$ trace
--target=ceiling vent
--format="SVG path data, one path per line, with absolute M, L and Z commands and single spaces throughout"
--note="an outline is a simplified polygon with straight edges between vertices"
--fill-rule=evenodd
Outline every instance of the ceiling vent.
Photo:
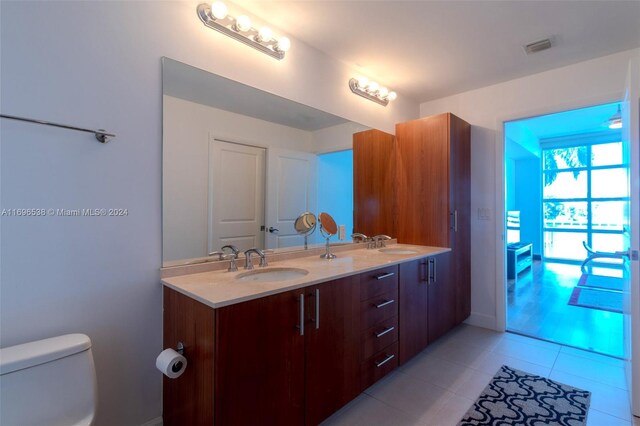
M 533 42 L 527 44 L 522 47 L 527 55 L 535 53 L 551 48 L 552 44 L 551 39 L 547 38 L 547 39 L 540 40 Z

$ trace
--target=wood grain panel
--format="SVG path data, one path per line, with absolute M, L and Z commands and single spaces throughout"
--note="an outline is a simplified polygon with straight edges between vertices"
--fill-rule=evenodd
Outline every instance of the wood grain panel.
M 305 425 L 317 425 L 355 397 L 360 393 L 360 325 L 358 312 L 359 306 L 359 276 L 355 275 L 321 284 L 308 290 L 308 295 L 310 319 L 306 334 L 306 361 L 305 370 L 306 392 L 306 402 Z M 318 328 L 316 328 L 316 312 L 319 319 Z M 319 300 L 319 310 L 316 311 L 316 300 Z
M 378 269 L 360 274 L 360 301 L 368 300 L 374 297 L 393 291 L 397 291 L 398 281 L 398 264 Z
M 428 300 L 427 269 L 427 258 L 400 264 L 400 273 L 399 296 L 400 301 L 399 312 L 399 325 L 400 329 L 399 340 L 399 363 L 404 364 L 428 345 Z
M 300 294 L 304 294 L 304 288 L 229 306 L 216 310 L 216 347 L 215 418 L 215 425 L 302 425 L 304 421 L 304 346 L 305 336 L 301 336 L 298 327 L 300 320 Z
M 353 134 L 354 215 L 354 231 L 370 236 L 385 234 L 393 237 L 396 235 L 395 198 L 396 179 L 395 172 L 395 150 L 394 135 L 373 129 Z
M 428 287 L 428 342 L 431 344 L 450 330 L 456 325 L 456 292 L 455 271 L 452 270 L 452 252 L 446 252 L 430 258 L 432 262 L 433 278 Z
M 449 165 L 449 134 L 448 127 L 449 113 L 401 123 L 396 125 L 397 165 L 397 213 L 398 217 L 397 234 L 399 243 L 430 245 L 449 247 L 449 190 L 450 186 Z
M 470 274 L 471 264 L 470 260 L 471 254 L 470 238 L 471 206 L 470 196 L 471 190 L 471 156 L 470 133 L 471 125 L 451 113 L 450 117 L 451 131 L 450 139 L 453 192 L 451 210 L 457 212 L 457 231 L 452 234 L 452 247 L 455 254 L 452 258 L 452 271 L 455 271 L 456 299 L 456 322 L 461 323 L 471 314 L 471 290 L 470 286 L 471 280 Z
M 214 373 L 214 310 L 207 306 L 164 286 L 163 337 L 163 348 L 175 348 L 180 340 L 185 346 L 184 354 L 188 362 L 187 367 L 183 375 L 176 379 L 163 376 L 163 421 L 166 426 L 179 425 L 213 425 L 214 397 L 213 393 Z
M 362 363 L 361 373 L 362 387 L 364 390 L 395 369 L 398 365 L 398 342 L 396 342 L 372 356 Z M 378 365 L 391 356 L 394 357 L 380 366 Z

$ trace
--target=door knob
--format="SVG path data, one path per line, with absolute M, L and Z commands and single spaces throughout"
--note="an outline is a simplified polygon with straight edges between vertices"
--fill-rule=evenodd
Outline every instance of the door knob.
M 269 227 L 268 231 L 271 233 L 276 233 L 276 235 L 279 231 L 278 229 L 273 227 Z

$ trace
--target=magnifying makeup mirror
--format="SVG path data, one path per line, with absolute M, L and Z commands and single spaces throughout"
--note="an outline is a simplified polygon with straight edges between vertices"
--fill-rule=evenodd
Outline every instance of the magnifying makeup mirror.
M 319 257 L 326 259 L 332 259 L 336 258 L 336 255 L 330 252 L 330 246 L 329 241 L 331 237 L 337 233 L 337 227 L 336 223 L 332 217 L 327 213 L 323 212 L 319 214 L 320 227 L 320 231 L 322 235 L 326 238 L 326 252 Z
M 309 212 L 304 212 L 296 219 L 294 223 L 294 227 L 297 233 L 304 236 L 304 249 L 307 250 L 308 248 L 308 236 L 312 234 L 315 229 L 317 224 L 316 217 L 313 213 Z

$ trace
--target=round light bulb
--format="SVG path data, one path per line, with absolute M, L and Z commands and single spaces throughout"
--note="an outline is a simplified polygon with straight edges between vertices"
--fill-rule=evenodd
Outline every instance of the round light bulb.
M 621 119 L 616 119 L 611 122 L 608 127 L 610 128 L 608 129 L 620 129 L 623 127 Z
M 378 83 L 374 81 L 371 81 L 368 86 L 367 89 L 370 93 L 374 93 L 378 91 L 379 87 L 380 87 Z
M 393 91 L 392 91 L 388 93 L 388 99 L 391 101 L 395 101 L 393 100 L 397 99 L 397 93 Z
M 290 40 L 286 37 L 281 37 L 277 42 L 275 46 L 275 51 L 285 52 L 289 50 L 291 45 Z
M 388 96 L 389 92 L 389 90 L 385 87 L 381 87 L 378 92 L 378 94 L 381 98 L 385 98 Z
M 357 84 L 359 88 L 364 90 L 367 86 L 369 83 L 369 79 L 366 77 L 361 77 L 357 80 Z
M 235 27 L 237 31 L 240 31 L 245 32 L 250 30 L 251 28 L 251 21 L 249 17 L 245 15 L 240 15 L 236 20 Z
M 271 40 L 273 35 L 273 34 L 272 30 L 268 27 L 264 26 L 260 28 L 256 41 L 260 42 L 267 41 L 267 42 Z
M 211 15 L 216 19 L 223 19 L 227 17 L 228 11 L 227 7 L 222 1 L 216 0 L 211 5 Z

